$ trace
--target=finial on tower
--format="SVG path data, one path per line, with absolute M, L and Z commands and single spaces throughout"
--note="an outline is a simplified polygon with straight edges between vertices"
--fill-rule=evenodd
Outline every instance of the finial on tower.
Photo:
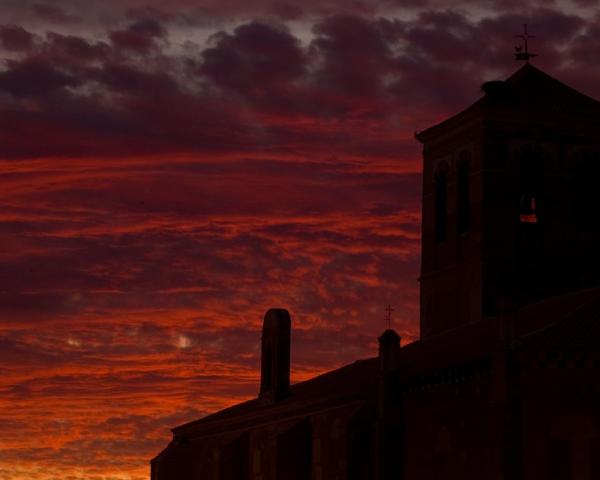
M 535 36 L 528 33 L 527 24 L 523 24 L 523 34 L 519 35 L 516 35 L 517 38 L 521 38 L 523 41 L 521 45 L 515 46 L 515 59 L 520 61 L 524 61 L 529 64 L 530 59 L 537 56 L 537 54 L 529 52 L 528 47 L 528 40 L 532 38 L 536 38 Z

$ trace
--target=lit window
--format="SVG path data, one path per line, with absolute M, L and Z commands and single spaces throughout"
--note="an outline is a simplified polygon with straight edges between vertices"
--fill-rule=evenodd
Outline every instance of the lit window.
M 539 147 L 525 146 L 519 153 L 519 189 L 520 193 L 519 204 L 519 219 L 521 223 L 528 224 L 540 223 L 540 210 L 541 204 L 540 199 L 544 189 L 544 154 Z
M 521 197 L 520 220 L 521 223 L 537 223 L 536 201 L 535 197 L 531 196 L 524 195 Z

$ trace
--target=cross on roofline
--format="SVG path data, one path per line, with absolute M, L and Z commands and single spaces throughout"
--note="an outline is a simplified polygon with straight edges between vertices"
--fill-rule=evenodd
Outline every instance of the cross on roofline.
M 528 40 L 537 37 L 528 33 L 527 24 L 523 24 L 523 34 L 519 35 L 516 35 L 517 38 L 521 38 L 523 41 L 522 45 L 515 46 L 515 60 L 522 60 L 529 64 L 530 59 L 537 56 L 537 54 L 529 52 L 528 47 Z
M 385 321 L 386 319 L 388 329 L 392 328 L 391 327 L 391 313 L 395 310 L 391 307 L 392 306 L 388 304 L 385 310 L 386 313 L 385 317 Z

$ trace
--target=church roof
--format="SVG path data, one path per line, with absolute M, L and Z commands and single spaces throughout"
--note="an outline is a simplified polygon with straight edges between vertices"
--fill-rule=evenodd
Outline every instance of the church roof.
M 492 318 L 458 327 L 409 344 L 400 349 L 398 369 L 394 374 L 399 386 L 409 390 L 427 385 L 474 377 L 487 372 L 491 367 L 493 353 L 504 344 L 514 351 L 600 351 L 600 287 L 544 300 L 520 310 L 514 318 L 514 328 L 503 326 L 510 318 Z M 193 447 L 194 442 L 202 438 L 225 435 L 235 435 L 256 427 L 303 417 L 334 408 L 348 408 L 355 411 L 375 399 L 379 378 L 379 357 L 361 360 L 291 386 L 289 397 L 274 403 L 263 403 L 258 397 L 172 429 L 175 439 L 158 457 L 183 454 Z M 508 334 L 515 339 L 507 344 L 501 338 Z
M 370 398 L 376 387 L 378 376 L 378 357 L 358 361 L 302 382 L 292 385 L 290 396 L 273 404 L 264 404 L 257 398 L 230 407 L 192 422 L 174 428 L 172 432 L 196 435 L 211 434 L 232 428 L 238 428 L 264 422 L 283 420 L 292 414 L 297 415 L 303 411 L 309 413 L 329 405 L 340 405 Z M 557 350 L 580 349 L 600 349 L 600 289 L 577 293 L 569 302 L 569 295 L 541 302 L 539 307 L 523 317 L 518 323 L 528 323 L 527 316 L 548 318 L 543 306 L 557 312 L 555 318 L 531 332 L 515 333 L 517 337 L 511 347 L 515 349 L 540 349 Z M 401 348 L 399 359 L 403 378 L 409 378 L 437 370 L 486 360 L 498 345 L 498 324 L 485 320 L 472 324 L 468 324 L 409 344 Z
M 482 321 L 450 329 L 412 343 L 402 348 L 400 354 L 400 364 L 404 376 L 411 376 L 438 369 L 482 360 L 488 357 L 497 343 L 497 331 L 491 323 L 486 321 Z
M 419 141 L 424 142 L 439 132 L 458 124 L 477 118 L 487 117 L 499 112 L 512 111 L 553 115 L 576 114 L 583 118 L 589 116 L 598 119 L 600 115 L 600 102 L 579 92 L 532 65 L 527 63 L 518 70 L 506 80 L 492 81 L 482 84 L 482 91 L 486 94 L 461 112 L 415 135 Z
M 267 423 L 285 419 L 291 415 L 295 416 L 304 411 L 308 413 L 322 408 L 330 404 L 340 405 L 366 399 L 372 396 L 377 382 L 378 357 L 358 361 L 302 382 L 292 385 L 290 395 L 286 398 L 271 404 L 265 404 L 257 398 L 238 404 L 202 418 L 174 428 L 172 432 L 185 434 L 189 433 L 193 436 L 210 434 L 262 423 Z
M 259 426 L 309 415 L 335 407 L 357 408 L 375 398 L 379 376 L 379 358 L 361 360 L 291 386 L 289 397 L 274 403 L 263 403 L 258 397 L 172 429 L 176 440 L 161 455 L 186 446 L 195 439 L 247 430 Z M 502 338 L 510 329 L 502 326 L 509 318 L 489 319 L 461 326 L 409 344 L 401 348 L 397 373 L 398 381 L 407 388 L 470 375 L 490 368 L 491 356 L 503 343 Z M 523 308 L 517 315 L 510 348 L 515 351 L 530 350 L 539 351 L 600 350 L 600 288 L 598 288 L 545 300 Z M 532 319 L 543 323 L 531 323 Z M 523 329 L 527 324 L 531 324 L 529 328 Z
M 581 305 L 570 314 L 565 316 L 534 332 L 519 339 L 514 343 L 514 347 L 522 349 L 551 350 L 557 351 L 572 350 L 600 350 L 600 289 L 597 289 L 589 300 Z
M 494 351 L 504 344 L 502 337 L 507 335 L 514 339 L 507 344 L 513 350 L 539 350 L 561 352 L 572 350 L 591 350 L 600 351 L 600 287 L 553 297 L 524 307 L 519 310 L 497 318 L 491 317 L 475 323 L 466 324 L 411 343 L 400 350 L 400 378 L 410 385 L 413 378 L 435 379 L 435 375 L 460 367 L 484 365 L 490 361 Z M 514 323 L 509 327 L 508 322 Z

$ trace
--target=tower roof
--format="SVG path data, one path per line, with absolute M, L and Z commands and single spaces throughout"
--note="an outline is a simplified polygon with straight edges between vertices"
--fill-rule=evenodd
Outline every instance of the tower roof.
M 544 110 L 561 111 L 587 111 L 600 113 L 600 102 L 579 92 L 528 63 L 518 70 L 504 82 L 508 87 L 512 102 L 517 102 L 520 106 L 537 107 Z
M 576 114 L 584 117 L 589 116 L 600 119 L 600 102 L 579 92 L 530 64 L 526 63 L 506 80 L 485 82 L 482 86 L 482 91 L 486 94 L 461 112 L 415 135 L 419 141 L 424 142 L 433 135 L 459 122 L 463 122 L 480 117 L 492 115 L 497 112 L 513 111 L 518 112 L 523 111 L 553 115 Z

